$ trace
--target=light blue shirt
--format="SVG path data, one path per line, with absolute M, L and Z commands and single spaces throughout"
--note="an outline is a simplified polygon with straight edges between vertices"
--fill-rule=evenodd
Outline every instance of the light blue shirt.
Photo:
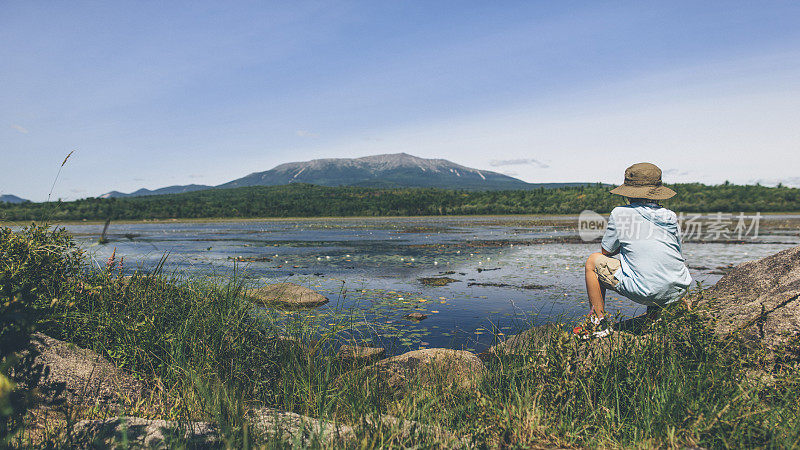
M 686 292 L 692 281 L 682 254 L 682 245 L 677 217 L 673 211 L 653 203 L 636 203 L 625 206 L 617 207 L 612 210 L 601 245 L 606 251 L 613 253 L 619 250 L 621 265 L 614 275 L 620 282 L 616 289 L 621 294 L 639 303 L 647 305 L 661 305 L 671 303 L 681 298 Z

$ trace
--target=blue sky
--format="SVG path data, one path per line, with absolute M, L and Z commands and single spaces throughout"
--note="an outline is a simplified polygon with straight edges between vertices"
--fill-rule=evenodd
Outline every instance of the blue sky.
M 0 2 L 0 193 L 45 200 L 62 159 L 73 149 L 52 196 L 73 199 L 105 193 L 192 183 L 215 185 L 289 161 L 403 152 L 506 173 L 531 182 L 580 181 L 621 182 L 623 168 L 638 161 L 652 161 L 664 168 L 666 181 L 800 183 L 800 2 L 469 2 L 465 1 L 329 2 Z

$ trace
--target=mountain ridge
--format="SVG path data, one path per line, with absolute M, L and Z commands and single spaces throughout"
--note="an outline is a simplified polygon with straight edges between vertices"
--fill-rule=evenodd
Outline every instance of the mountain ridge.
M 240 178 L 215 186 L 196 185 L 172 186 L 153 190 L 143 189 L 127 194 L 114 191 L 104 194 L 102 198 L 117 197 L 132 197 L 178 193 L 217 188 L 221 189 L 250 186 L 269 186 L 289 184 L 298 182 L 332 187 L 339 186 L 347 186 L 393 188 L 409 188 L 418 187 L 471 190 L 524 190 L 542 187 L 547 188 L 590 184 L 581 182 L 571 183 L 529 183 L 510 176 L 491 171 L 471 168 L 440 158 L 422 158 L 404 153 L 373 155 L 356 158 L 326 158 L 284 163 L 266 171 L 254 172 Z
M 30 202 L 29 200 L 21 198 L 17 196 L 9 194 L 3 194 L 5 195 L 0 195 L 0 202 L 11 203 L 25 203 Z
M 143 188 L 128 194 L 117 191 L 111 191 L 98 197 L 100 198 L 109 198 L 134 197 L 152 195 L 174 194 L 209 189 L 213 188 L 213 186 L 190 184 L 192 185 L 175 185 L 151 190 Z

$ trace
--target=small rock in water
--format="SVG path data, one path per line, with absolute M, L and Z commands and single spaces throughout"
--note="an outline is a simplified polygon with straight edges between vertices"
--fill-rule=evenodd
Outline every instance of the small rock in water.
M 270 262 L 272 261 L 269 257 L 247 256 L 242 256 L 230 257 L 230 255 L 227 259 L 239 262 Z
M 430 286 L 445 286 L 451 283 L 460 281 L 455 279 L 447 277 L 424 277 L 418 279 L 423 285 Z
M 263 304 L 275 304 L 292 307 L 313 307 L 328 303 L 328 299 L 313 290 L 291 283 L 277 283 L 254 289 L 245 292 L 245 296 L 249 297 Z
M 418 312 L 413 312 L 403 317 L 410 320 L 420 321 L 426 319 L 428 316 Z

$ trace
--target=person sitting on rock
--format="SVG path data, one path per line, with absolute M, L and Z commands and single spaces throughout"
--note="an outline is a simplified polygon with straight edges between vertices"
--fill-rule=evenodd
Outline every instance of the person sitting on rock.
M 671 198 L 677 193 L 662 184 L 661 171 L 655 164 L 639 163 L 626 168 L 624 184 L 609 192 L 627 197 L 628 205 L 612 209 L 601 244 L 601 252 L 590 254 L 585 265 L 585 281 L 591 309 L 585 324 L 575 327 L 574 332 L 583 339 L 608 336 L 612 331 L 612 326 L 605 313 L 605 292 L 610 289 L 636 302 L 647 306 L 648 316 L 653 319 L 657 317 L 663 307 L 678 300 L 685 295 L 692 280 L 683 258 L 680 231 L 676 213 L 658 204 L 659 200 Z

